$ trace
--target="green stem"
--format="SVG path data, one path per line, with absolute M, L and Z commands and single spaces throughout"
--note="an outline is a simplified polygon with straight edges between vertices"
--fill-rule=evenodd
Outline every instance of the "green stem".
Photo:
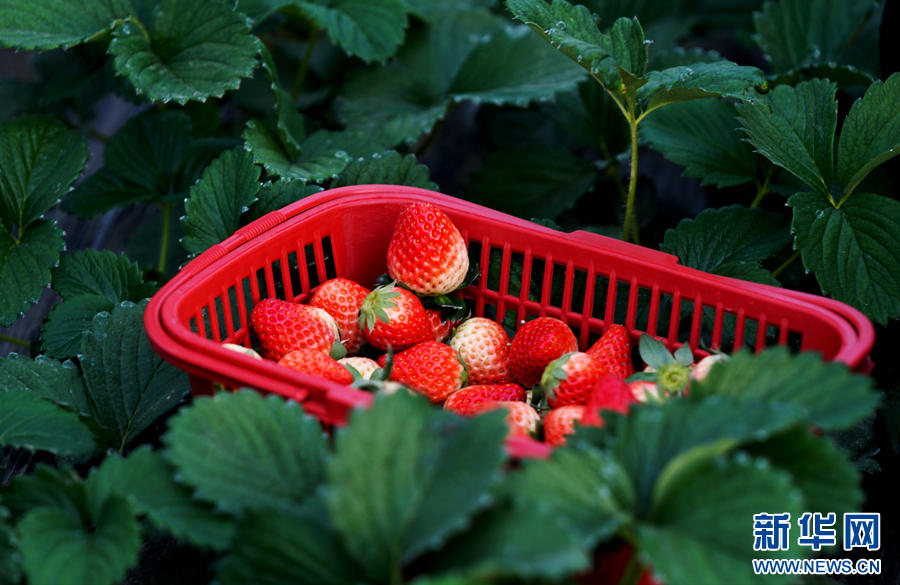
M 625 569 L 619 582 L 619 585 L 637 585 L 643 572 L 643 567 L 637 559 L 637 553 L 633 549 Z
M 767 194 L 769 194 L 771 191 L 768 186 L 769 179 L 767 178 L 763 184 L 759 187 L 756 195 L 753 201 L 750 206 L 751 208 L 758 207 Z
M 794 254 L 772 273 L 772 276 L 776 278 L 790 266 L 794 262 L 801 256 L 801 250 L 797 250 Z
M 0 332 L 0 341 L 4 341 L 25 347 L 30 349 L 30 342 L 26 340 L 8 335 Z
M 631 111 L 628 118 L 631 134 L 631 162 L 630 177 L 623 233 L 623 241 L 628 242 L 632 232 L 632 228 L 634 209 L 634 205 L 637 183 L 638 157 L 638 123 Z
M 313 21 L 312 24 L 312 32 L 308 40 L 305 52 L 298 72 L 292 88 L 291 95 L 294 100 L 300 95 L 311 61 L 314 50 L 320 35 L 320 30 Z
M 171 230 L 173 203 L 168 202 L 160 205 L 163 216 L 163 230 L 160 247 L 160 251 L 158 265 L 157 269 L 161 274 L 165 274 Z

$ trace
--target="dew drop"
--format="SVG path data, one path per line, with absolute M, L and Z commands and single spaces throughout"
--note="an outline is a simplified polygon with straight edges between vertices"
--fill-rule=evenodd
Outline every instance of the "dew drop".
M 566 29 L 566 23 L 562 21 L 558 21 L 556 25 L 559 29 L 564 30 Z

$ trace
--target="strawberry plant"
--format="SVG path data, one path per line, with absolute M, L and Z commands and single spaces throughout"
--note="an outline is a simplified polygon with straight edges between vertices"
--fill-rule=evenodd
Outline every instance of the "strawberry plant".
M 883 549 L 873 554 L 825 547 L 823 556 L 880 555 L 884 583 L 900 579 L 892 486 L 900 479 L 900 378 L 890 350 L 900 322 L 900 149 L 900 68 L 888 40 L 899 16 L 895 2 L 840 0 L 583 0 L 145 0 L 6 0 L 0 11 L 0 583 L 484 583 L 791 582 L 791 577 L 752 575 L 752 516 L 760 512 L 881 512 Z M 261 333 L 257 349 L 304 372 L 327 370 L 349 385 L 379 392 L 371 409 L 354 412 L 346 428 L 324 429 L 295 402 L 245 391 L 192 398 L 187 374 L 157 357 L 142 326 L 148 300 L 189 261 L 272 211 L 330 188 L 373 182 L 435 189 L 563 231 L 592 231 L 674 255 L 681 264 L 707 273 L 830 297 L 854 307 L 876 324 L 870 377 L 786 348 L 739 352 L 696 376 L 688 346 L 673 354 L 648 335 L 633 349 L 626 324 L 629 287 L 536 261 L 514 250 L 465 250 L 465 236 L 425 207 L 397 240 L 383 282 L 330 281 L 306 307 L 255 308 L 248 300 L 264 275 L 229 299 Z M 580 344 L 568 326 L 507 312 L 463 322 L 469 307 L 454 291 L 480 273 L 489 290 L 558 307 L 593 296 L 585 310 L 613 319 L 604 336 L 581 347 L 609 376 L 578 390 L 578 403 L 543 413 L 542 428 L 525 395 L 544 376 L 552 397 L 576 381 L 565 368 Z M 701 349 L 720 331 L 722 348 L 778 344 L 778 331 L 682 299 L 680 315 L 670 298 L 639 289 L 632 329 L 670 331 L 684 343 L 696 315 Z M 510 460 L 502 448 L 510 433 L 504 419 L 559 446 L 547 459 Z M 450 393 L 445 409 L 398 389 L 426 375 L 435 354 Z M 289 326 L 332 333 L 320 359 L 298 358 L 312 340 L 280 338 Z M 448 236 L 431 251 L 411 244 L 422 224 Z M 421 255 L 441 254 L 442 269 L 417 281 Z M 414 315 L 401 330 L 384 322 L 394 314 Z M 288 251 L 284 272 L 307 269 Z M 388 350 L 379 367 L 365 342 Z M 794 546 L 777 554 L 794 559 L 812 552 Z M 194 325 L 209 330 L 213 317 L 203 312 Z M 863 585 L 865 577 L 845 575 L 842 582 Z M 640 360 L 657 371 L 633 373 Z M 421 355 L 420 342 L 440 348 Z

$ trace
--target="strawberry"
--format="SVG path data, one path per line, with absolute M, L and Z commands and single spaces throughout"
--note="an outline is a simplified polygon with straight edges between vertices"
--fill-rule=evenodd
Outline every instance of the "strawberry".
M 308 305 L 325 310 L 333 318 L 340 328 L 343 343 L 349 355 L 355 355 L 363 341 L 359 325 L 359 311 L 365 298 L 371 291 L 359 284 L 346 278 L 336 278 L 324 282 L 315 289 Z
M 511 436 L 536 436 L 540 417 L 537 411 L 529 404 L 519 401 L 487 401 L 479 403 L 476 407 L 476 414 L 480 414 L 500 409 L 502 408 L 507 410 L 506 422 Z
M 444 403 L 444 409 L 454 412 L 461 416 L 471 416 L 476 414 L 477 406 L 484 402 L 497 401 L 514 401 L 523 402 L 526 397 L 526 390 L 514 382 L 505 384 L 485 385 L 470 385 L 451 394 Z
M 263 356 L 276 361 L 292 350 L 299 349 L 315 349 L 326 354 L 331 352 L 336 342 L 340 342 L 340 334 L 338 326 L 330 315 L 322 309 L 275 299 L 266 299 L 259 302 L 251 312 L 251 324 L 259 339 Z
M 464 281 L 469 265 L 465 242 L 459 231 L 444 213 L 429 203 L 410 203 L 401 213 L 396 223 L 387 253 L 387 266 L 390 277 L 404 283 L 417 293 L 428 296 L 443 295 L 456 290 Z
M 434 402 L 440 402 L 465 385 L 467 378 L 465 364 L 456 351 L 444 344 L 431 340 L 416 345 L 395 355 L 390 377 L 391 381 L 398 382 L 426 396 Z
M 630 404 L 638 401 L 634 394 L 625 381 L 613 374 L 607 374 L 602 376 L 592 389 L 586 405 L 585 413 L 582 419 L 582 425 L 603 426 L 603 421 L 600 415 L 600 410 L 612 410 L 623 413 L 627 413 Z
M 569 327 L 558 318 L 542 317 L 524 323 L 516 333 L 511 342 L 509 353 L 509 366 L 514 379 L 525 388 L 530 388 L 539 382 L 546 367 L 549 363 L 567 353 L 578 351 L 577 340 Z
M 628 387 L 637 401 L 642 402 L 657 402 L 661 400 L 657 383 L 654 381 L 639 380 L 628 383 Z
M 543 422 L 544 434 L 545 442 L 552 446 L 560 446 L 566 444 L 566 436 L 575 433 L 575 421 L 580 421 L 584 415 L 586 407 L 583 405 L 566 405 L 550 410 L 545 416 Z
M 375 289 L 364 298 L 359 314 L 359 321 L 363 336 L 370 344 L 381 350 L 386 350 L 390 344 L 394 351 L 401 351 L 422 342 L 434 340 L 430 322 L 421 301 L 414 294 L 392 283 Z
M 357 357 L 347 357 L 337 360 L 340 364 L 346 367 L 349 366 L 356 370 L 363 379 L 370 379 L 372 373 L 381 367 L 377 362 L 369 358 L 355 356 Z
M 541 379 L 541 384 L 546 394 L 550 407 L 555 408 L 569 404 L 584 404 L 588 401 L 591 391 L 605 373 L 589 354 L 581 352 L 570 352 L 551 362 L 545 369 Z
M 462 322 L 457 328 L 449 343 L 451 347 L 457 350 L 465 361 L 469 371 L 470 384 L 505 384 L 513 381 L 509 368 L 509 354 L 510 338 L 502 326 L 494 321 L 486 318 L 474 317 Z
M 439 342 L 443 342 L 449 337 L 452 330 L 459 322 L 452 319 L 443 319 L 441 309 L 426 309 L 426 313 L 430 324 L 434 340 Z
M 278 361 L 279 365 L 289 367 L 299 372 L 341 384 L 348 385 L 354 381 L 351 373 L 335 360 L 323 352 L 313 349 L 297 349 L 286 354 Z
M 253 359 L 262 360 L 263 358 L 254 350 L 250 348 L 247 348 L 242 345 L 230 343 L 224 343 L 220 346 L 226 349 L 252 357 Z
M 628 377 L 635 373 L 631 352 L 632 345 L 630 336 L 626 328 L 617 324 L 612 324 L 595 344 L 585 352 L 594 358 L 608 373 L 613 374 L 623 379 Z

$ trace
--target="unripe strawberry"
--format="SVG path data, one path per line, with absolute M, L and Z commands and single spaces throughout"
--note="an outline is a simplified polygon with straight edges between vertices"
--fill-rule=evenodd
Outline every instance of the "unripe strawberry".
M 359 284 L 346 278 L 336 278 L 324 282 L 315 289 L 308 305 L 325 310 L 333 318 L 340 328 L 342 341 L 349 355 L 357 354 L 363 340 L 359 325 L 359 312 L 365 298 L 371 291 Z
M 335 343 L 340 341 L 339 329 L 333 318 L 322 309 L 275 299 L 266 299 L 259 302 L 251 312 L 251 324 L 259 339 L 263 357 L 277 361 L 290 351 L 297 349 L 315 349 L 326 354 L 330 353 Z
M 401 213 L 395 226 L 387 254 L 387 269 L 391 277 L 404 283 L 417 293 L 429 296 L 446 294 L 457 289 L 464 281 L 469 265 L 465 243 L 459 231 L 445 214 L 430 203 L 410 203 Z
M 349 385 L 354 381 L 351 373 L 335 360 L 323 352 L 313 349 L 299 349 L 290 352 L 279 360 L 278 364 L 308 375 L 325 379 L 340 384 Z
M 509 355 L 510 339 L 502 325 L 486 318 L 474 317 L 460 323 L 448 344 L 460 353 L 468 368 L 470 384 L 505 384 L 513 381 L 509 368 Z
M 526 397 L 526 390 L 514 382 L 505 384 L 483 385 L 470 385 L 455 392 L 448 397 L 444 403 L 444 409 L 454 412 L 462 416 L 471 416 L 475 414 L 479 404 L 494 401 L 524 401 Z
M 392 283 L 375 289 L 365 297 L 360 312 L 360 328 L 365 339 L 376 348 L 387 351 L 389 344 L 394 351 L 401 351 L 419 343 L 433 340 L 433 335 L 428 317 L 422 304 L 416 295 Z
M 605 373 L 591 356 L 582 352 L 572 352 L 564 355 L 548 364 L 541 378 L 541 384 L 546 394 L 550 407 L 554 408 L 569 404 L 585 404 L 592 390 Z
M 377 362 L 369 358 L 355 356 L 357 357 L 347 357 L 337 360 L 341 365 L 351 367 L 357 371 L 363 379 L 370 379 L 371 375 L 380 367 Z
M 421 343 L 396 354 L 390 376 L 390 380 L 400 383 L 426 396 L 434 402 L 440 402 L 465 385 L 467 378 L 465 365 L 456 351 L 444 344 L 432 340 Z
M 517 382 L 526 388 L 530 388 L 539 382 L 546 367 L 549 363 L 567 353 L 578 351 L 577 340 L 569 327 L 557 318 L 543 317 L 524 323 L 515 334 L 510 345 L 509 360 L 510 371 Z
M 222 347 L 241 354 L 247 355 L 255 359 L 262 360 L 263 358 L 254 350 L 250 348 L 247 348 L 241 345 L 230 343 L 223 343 Z
M 539 414 L 531 405 L 524 402 L 516 401 L 486 401 L 478 404 L 476 408 L 476 414 L 480 414 L 504 408 L 507 412 L 506 422 L 511 436 L 536 436 L 540 420 Z

